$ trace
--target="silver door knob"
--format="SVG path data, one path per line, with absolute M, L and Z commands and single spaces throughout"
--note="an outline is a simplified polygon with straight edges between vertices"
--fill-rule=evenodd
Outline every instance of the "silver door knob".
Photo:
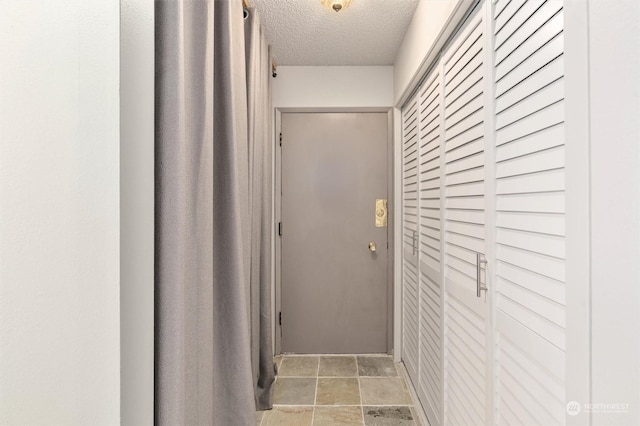
M 376 252 L 376 244 L 374 242 L 370 242 L 368 246 L 369 250 L 372 252 Z

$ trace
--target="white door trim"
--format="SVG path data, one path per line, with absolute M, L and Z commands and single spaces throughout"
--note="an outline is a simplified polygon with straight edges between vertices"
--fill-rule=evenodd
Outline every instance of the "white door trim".
M 590 161 L 589 106 L 589 74 L 585 71 L 589 69 L 588 3 L 581 1 L 564 1 L 565 67 L 565 144 L 566 190 L 565 194 L 566 212 L 566 338 L 566 402 L 573 401 L 583 404 L 591 403 L 591 273 L 590 262 L 591 252 L 590 229 Z M 591 425 L 591 416 L 582 410 L 576 415 L 565 415 L 567 425 Z

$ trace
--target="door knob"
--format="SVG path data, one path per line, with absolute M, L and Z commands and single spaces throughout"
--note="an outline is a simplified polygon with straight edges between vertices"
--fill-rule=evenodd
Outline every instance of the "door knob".
M 370 242 L 368 246 L 369 250 L 372 252 L 376 252 L 376 246 L 375 242 Z

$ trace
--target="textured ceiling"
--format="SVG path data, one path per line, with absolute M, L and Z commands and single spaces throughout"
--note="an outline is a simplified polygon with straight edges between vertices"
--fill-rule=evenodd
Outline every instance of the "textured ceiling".
M 349 7 L 337 13 L 322 5 L 321 0 L 250 0 L 251 4 L 257 9 L 278 65 L 392 65 L 419 0 L 353 0 Z

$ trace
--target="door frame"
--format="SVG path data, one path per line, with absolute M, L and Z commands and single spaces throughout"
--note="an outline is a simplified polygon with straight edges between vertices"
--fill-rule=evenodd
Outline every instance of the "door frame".
M 387 260 L 387 354 L 394 354 L 394 327 L 396 310 L 394 310 L 394 260 L 395 256 L 394 231 L 395 216 L 394 211 L 395 206 L 394 187 L 394 107 L 370 107 L 356 108 L 352 107 L 336 108 L 284 108 L 275 108 L 275 118 L 273 146 L 274 169 L 273 192 L 274 196 L 273 217 L 273 240 L 272 247 L 274 255 L 273 272 L 272 276 L 274 284 L 272 294 L 273 342 L 275 355 L 281 354 L 281 346 L 282 332 L 279 320 L 279 316 L 282 306 L 282 283 L 281 279 L 282 261 L 282 249 L 281 240 L 278 234 L 278 225 L 282 217 L 282 154 L 280 140 L 283 113 L 367 113 L 382 112 L 387 113 L 388 122 L 387 135 L 387 181 L 388 215 L 387 238 L 389 246 Z

